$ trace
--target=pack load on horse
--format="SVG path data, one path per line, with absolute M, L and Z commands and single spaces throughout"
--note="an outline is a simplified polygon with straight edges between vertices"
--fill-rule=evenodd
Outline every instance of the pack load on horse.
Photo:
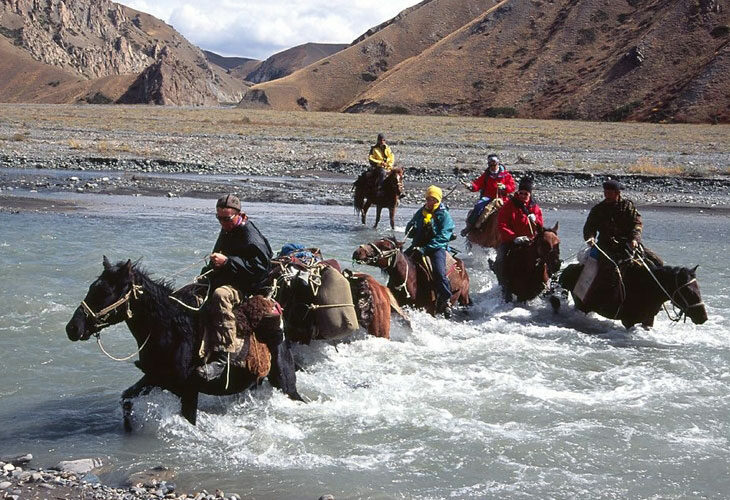
M 203 340 L 207 316 L 194 312 L 203 301 L 193 285 L 175 292 L 165 281 L 155 281 L 130 260 L 112 265 L 104 256 L 102 273 L 90 286 L 87 294 L 66 326 L 67 337 L 73 341 L 84 341 L 95 335 L 103 351 L 100 335 L 103 328 L 125 321 L 139 348 L 135 353 L 125 358 L 112 358 L 122 361 L 139 354 L 139 360 L 134 363 L 144 374 L 137 382 L 122 393 L 122 403 L 125 429 L 132 430 L 132 399 L 158 386 L 181 397 L 181 414 L 192 424 L 196 423 L 199 393 L 219 395 L 232 394 L 257 386 L 264 377 L 294 400 L 303 400 L 297 391 L 294 361 L 281 329 L 281 309 L 275 301 L 261 296 L 252 296 L 236 306 L 234 312 L 240 349 L 232 354 L 222 376 L 206 382 L 197 375 L 196 368 L 202 361 L 197 354 Z
M 353 184 L 355 213 L 360 215 L 362 224 L 366 223 L 367 212 L 372 204 L 376 204 L 376 218 L 374 228 L 379 224 L 382 208 L 388 208 L 391 229 L 395 229 L 395 212 L 401 197 L 405 194 L 403 181 L 404 175 L 403 169 L 399 167 L 394 167 L 394 157 L 389 147 L 386 143 L 383 134 L 379 134 L 375 145 L 371 147 L 368 159 L 371 168 L 361 174 Z
M 497 251 L 497 257 L 492 266 L 502 290 L 504 301 L 511 302 L 513 294 L 521 301 L 533 299 L 546 288 L 552 275 L 560 269 L 559 245 L 560 241 L 557 235 L 558 223 L 551 229 L 544 229 L 542 211 L 532 195 L 534 180 L 530 177 L 524 177 L 520 182 L 516 195 L 509 200 L 498 213 L 498 225 L 501 241 Z
M 350 334 L 358 329 L 358 319 L 349 282 L 343 275 L 336 260 L 323 260 L 319 249 L 308 249 L 296 244 L 287 244 L 272 262 L 272 270 L 269 277 L 271 288 L 270 296 L 282 304 L 284 311 L 284 327 L 287 339 L 300 343 L 308 344 L 315 339 L 331 340 Z M 299 247 L 299 250 L 287 251 L 292 247 Z
M 512 176 L 500 162 L 496 155 L 492 154 L 488 156 L 488 167 L 480 177 L 471 182 L 463 184 L 471 191 L 480 193 L 480 198 L 467 216 L 465 228 L 461 230 L 461 235 L 467 238 L 469 245 L 473 243 L 486 248 L 497 248 L 500 243 L 499 232 L 497 226 L 497 213 L 504 203 L 508 201 L 515 189 L 515 182 Z
M 401 305 L 413 305 L 426 308 L 430 314 L 443 314 L 448 318 L 451 313 L 451 307 L 457 300 L 463 305 L 469 305 L 469 279 L 462 261 L 451 256 L 449 243 L 453 238 L 454 225 L 447 208 L 442 204 L 443 196 L 442 190 L 436 186 L 430 186 L 425 193 L 426 203 L 413 217 L 406 226 L 406 235 L 413 237 L 413 243 L 406 253 L 402 252 L 403 244 L 394 239 L 385 239 L 366 245 L 361 245 L 353 254 L 354 261 L 379 267 L 389 274 L 388 287 Z
M 616 179 L 608 179 L 603 184 L 604 200 L 591 209 L 583 229 L 583 235 L 588 247 L 580 256 L 579 263 L 567 267 L 561 275 L 560 284 L 572 293 L 577 308 L 585 312 L 593 311 L 612 319 L 620 319 L 627 328 L 639 322 L 646 328 L 653 326 L 654 317 L 666 299 L 682 312 L 675 317 L 685 314 L 698 324 L 704 322 L 707 317 L 696 280 L 695 270 L 665 267 L 659 257 L 641 244 L 642 220 L 632 201 L 621 197 L 622 184 Z

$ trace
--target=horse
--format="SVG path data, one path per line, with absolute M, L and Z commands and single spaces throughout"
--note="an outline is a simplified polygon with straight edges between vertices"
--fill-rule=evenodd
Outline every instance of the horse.
M 513 246 L 505 256 L 503 272 L 507 283 L 508 292 L 513 293 L 519 301 L 526 301 L 535 298 L 546 289 L 551 277 L 560 270 L 561 265 L 559 245 L 560 241 L 557 234 L 560 223 L 556 223 L 554 227 L 546 229 L 537 224 L 535 231 L 535 236 L 529 244 L 524 246 Z
M 239 331 L 256 328 L 256 334 L 247 336 L 241 356 L 261 354 L 268 371 L 250 367 L 240 368 L 233 358 L 223 376 L 210 382 L 204 382 L 195 375 L 194 370 L 199 360 L 197 353 L 202 340 L 203 316 L 195 314 L 170 297 L 174 291 L 165 280 L 155 281 L 130 260 L 112 265 L 104 255 L 102 273 L 90 286 L 87 294 L 66 326 L 67 337 L 72 341 L 86 341 L 94 334 L 100 342 L 100 333 L 105 327 L 125 321 L 137 343 L 139 360 L 134 363 L 144 374 L 137 382 L 122 393 L 122 404 L 125 430 L 132 429 L 132 399 L 158 386 L 181 397 L 181 413 L 192 425 L 196 424 L 199 393 L 218 395 L 230 395 L 254 387 L 266 374 L 273 387 L 279 388 L 293 400 L 303 401 L 297 391 L 294 361 L 280 327 L 279 306 L 272 300 L 257 295 L 240 305 L 237 311 Z M 188 288 L 176 294 L 177 299 L 188 304 L 196 304 L 197 296 Z M 267 357 L 270 353 L 270 365 Z
M 374 242 L 359 246 L 353 253 L 352 258 L 354 262 L 378 267 L 389 276 L 387 287 L 392 293 L 399 305 L 404 306 L 408 305 L 425 309 L 431 316 L 436 314 L 436 298 L 431 281 L 413 257 L 405 254 L 402 250 L 404 243 L 398 241 L 394 238 L 388 237 Z M 447 251 L 447 276 L 451 284 L 452 296 L 450 300 L 450 304 L 458 303 L 463 306 L 471 304 L 469 293 L 469 276 L 461 259 L 451 257 Z
M 478 245 L 484 248 L 498 248 L 501 242 L 498 227 L 498 215 L 499 209 L 503 205 L 503 201 L 499 198 L 493 201 L 494 205 L 491 203 L 485 207 L 484 211 L 480 216 L 476 225 L 469 230 L 465 236 L 467 240 L 467 246 L 470 247 L 474 244 Z
M 404 170 L 400 167 L 393 167 L 387 174 L 383 182 L 382 193 L 378 197 L 377 188 L 377 177 L 378 173 L 376 169 L 370 169 L 362 173 L 353 184 L 354 194 L 354 203 L 355 213 L 360 215 L 362 224 L 366 224 L 366 218 L 367 212 L 372 204 L 376 205 L 376 216 L 375 223 L 373 227 L 377 228 L 381 215 L 381 211 L 384 207 L 389 209 L 389 215 L 391 230 L 395 230 L 395 212 L 401 198 L 404 194 Z
M 707 312 L 703 303 L 696 275 L 697 265 L 693 268 L 665 266 L 649 266 L 646 259 L 639 258 L 638 263 L 632 259 L 628 259 L 616 265 L 605 262 L 598 269 L 610 269 L 611 275 L 600 271 L 593 283 L 602 281 L 608 286 L 601 286 L 598 294 L 590 293 L 599 300 L 589 299 L 590 304 L 585 304 L 573 293 L 583 268 L 582 264 L 571 264 L 563 270 L 558 281 L 563 288 L 571 292 L 576 308 L 586 313 L 593 311 L 604 317 L 620 321 L 627 330 L 638 323 L 647 329 L 653 326 L 655 317 L 665 303 L 669 301 L 674 309 L 674 317 L 667 311 L 668 317 L 674 321 L 679 321 L 683 317 L 688 317 L 696 324 L 703 324 L 707 319 Z
M 280 257 L 272 261 L 273 265 L 269 278 L 272 285 L 271 296 L 284 307 L 285 332 L 288 339 L 300 343 L 308 344 L 314 339 L 335 339 L 353 332 L 358 326 L 365 328 L 374 337 L 390 338 L 390 317 L 391 301 L 388 290 L 371 276 L 346 270 L 342 273 L 337 260 L 327 260 L 319 262 L 307 262 L 291 257 Z

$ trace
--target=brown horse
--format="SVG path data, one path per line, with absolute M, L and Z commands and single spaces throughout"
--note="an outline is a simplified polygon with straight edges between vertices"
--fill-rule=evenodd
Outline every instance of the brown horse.
M 368 331 L 371 336 L 390 339 L 391 307 L 402 316 L 405 316 L 389 290 L 369 274 L 345 270 L 343 273 L 350 283 L 353 299 L 358 317 L 359 324 Z
M 362 224 L 366 224 L 366 218 L 367 212 L 372 204 L 376 204 L 376 219 L 373 227 L 377 228 L 381 215 L 382 208 L 388 208 L 391 229 L 395 230 L 395 212 L 398 205 L 400 197 L 404 196 L 404 170 L 400 167 L 393 167 L 387 174 L 383 183 L 382 194 L 378 197 L 377 186 L 377 175 L 378 173 L 376 169 L 370 169 L 362 173 L 353 184 L 354 194 L 354 204 L 355 212 L 360 215 Z
M 413 257 L 405 254 L 402 250 L 404 242 L 399 242 L 394 238 L 385 238 L 374 242 L 359 246 L 354 252 L 352 257 L 355 262 L 374 266 L 379 268 L 389 275 L 388 288 L 401 306 L 409 305 L 425 309 L 429 313 L 435 316 L 436 304 L 436 298 L 431 281 L 423 265 L 417 263 Z M 461 259 L 451 257 L 447 251 L 447 276 L 451 284 L 452 296 L 450 301 L 451 305 L 458 301 L 460 305 L 465 306 L 471 303 L 469 296 L 469 276 Z
M 498 248 L 501 243 L 498 228 L 497 218 L 499 210 L 504 203 L 499 197 L 485 207 L 484 211 L 480 216 L 475 226 L 471 228 L 465 236 L 467 240 L 467 246 L 470 247 L 473 243 L 484 248 Z
M 535 231 L 535 237 L 527 246 L 514 246 L 510 249 L 505 257 L 504 266 L 505 277 L 508 284 L 509 291 L 516 295 L 518 301 L 524 301 L 533 299 L 546 289 L 551 276 L 559 270 L 561 265 L 559 245 L 560 241 L 557 235 L 559 224 L 557 222 L 553 228 L 546 229 L 538 225 Z
M 649 265 L 646 259 L 628 259 L 615 265 L 606 262 L 607 266 L 601 266 L 595 281 L 615 282 L 613 286 L 601 286 L 602 293 L 593 295 L 599 299 L 590 300 L 591 304 L 583 304 L 580 299 L 573 295 L 576 308 L 586 313 L 592 311 L 610 319 L 619 319 L 627 329 L 639 323 L 645 328 L 652 328 L 656 314 L 668 300 L 675 310 L 674 317 L 667 311 L 669 318 L 674 321 L 679 321 L 683 316 L 688 317 L 696 324 L 703 324 L 707 319 L 707 313 L 703 303 L 696 275 L 696 268 L 690 269 L 682 267 L 656 266 Z M 571 264 L 564 269 L 559 279 L 560 285 L 565 289 L 573 292 L 583 268 L 582 264 Z M 610 266 L 610 274 L 604 271 Z

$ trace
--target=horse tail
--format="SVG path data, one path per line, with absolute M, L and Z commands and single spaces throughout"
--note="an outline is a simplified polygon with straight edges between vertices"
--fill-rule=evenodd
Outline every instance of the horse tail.
M 364 208 L 367 188 L 366 176 L 366 172 L 363 172 L 357 179 L 353 184 L 354 195 L 353 200 L 353 204 L 355 213 L 357 214 L 361 213 Z

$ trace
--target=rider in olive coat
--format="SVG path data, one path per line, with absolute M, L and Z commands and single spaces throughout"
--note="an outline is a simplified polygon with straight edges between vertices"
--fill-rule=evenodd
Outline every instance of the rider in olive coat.
M 609 179 L 603 183 L 604 195 L 605 199 L 592 208 L 585 223 L 583 230 L 584 241 L 592 242 L 598 233 L 598 244 L 600 248 L 609 254 L 625 256 L 621 255 L 627 244 L 634 250 L 641 240 L 642 226 L 641 216 L 632 201 L 622 197 L 620 191 L 622 186 L 617 180 Z
M 416 212 L 406 226 L 406 235 L 414 239 L 412 245 L 406 252 L 412 254 L 416 252 L 426 256 L 430 256 L 434 272 L 434 285 L 437 297 L 436 313 L 442 313 L 447 317 L 451 316 L 450 303 L 452 293 L 446 270 L 446 256 L 455 226 L 453 220 L 446 207 L 442 204 L 443 194 L 440 188 L 432 185 L 425 192 L 426 204 Z

